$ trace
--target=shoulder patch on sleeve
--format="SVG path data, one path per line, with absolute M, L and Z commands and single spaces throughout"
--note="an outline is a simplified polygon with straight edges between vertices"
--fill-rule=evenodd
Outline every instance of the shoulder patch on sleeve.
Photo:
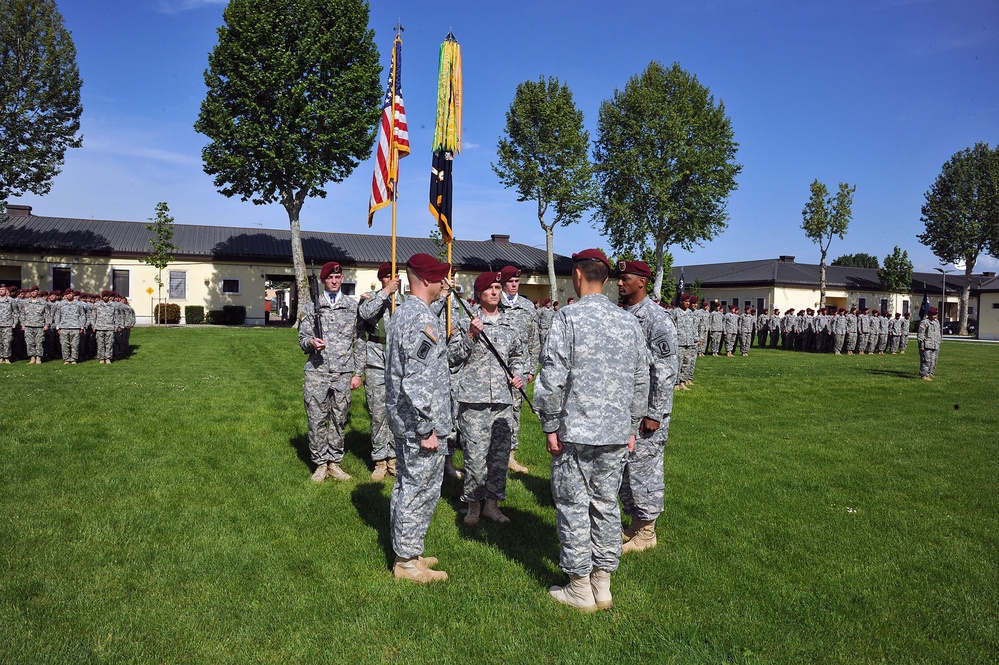
M 658 352 L 662 356 L 670 356 L 674 352 L 670 343 L 669 335 L 663 335 L 653 340 L 652 345 L 653 349 Z
M 369 299 L 373 297 L 373 295 L 371 292 L 367 292 L 363 294 L 362 294 L 361 298 L 365 299 Z
M 426 360 L 428 356 L 433 348 L 433 344 L 427 340 L 423 340 L 416 352 L 417 357 L 422 360 Z
M 438 335 L 436 331 L 433 327 L 428 325 L 423 331 L 426 336 L 435 343 L 438 341 Z

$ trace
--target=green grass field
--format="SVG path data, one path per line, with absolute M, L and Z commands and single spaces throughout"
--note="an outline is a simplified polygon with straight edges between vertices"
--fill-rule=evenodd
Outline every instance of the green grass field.
M 123 362 L 0 366 L 5 408 L 0 419 L 0 663 L 168 663 L 323 662 L 336 663 L 983 663 L 999 661 L 999 345 L 944 343 L 935 383 L 917 381 L 918 355 L 912 343 L 904 356 L 833 356 L 754 350 L 750 358 L 700 358 L 693 391 L 677 395 L 666 460 L 667 497 L 657 549 L 625 557 L 613 580 L 616 609 L 586 617 L 549 600 L 546 587 L 561 582 L 546 456 L 536 418 L 525 417 L 520 455 L 532 473 L 510 480 L 505 508 L 513 523 L 460 527 L 458 487 L 446 482 L 426 543 L 451 578 L 447 583 L 422 587 L 393 580 L 387 530 L 390 486 L 368 482 L 370 450 L 362 390 L 355 393 L 345 466 L 354 481 L 316 485 L 309 480 L 301 389 L 303 358 L 291 329 L 137 329 L 133 333 L 134 356 Z

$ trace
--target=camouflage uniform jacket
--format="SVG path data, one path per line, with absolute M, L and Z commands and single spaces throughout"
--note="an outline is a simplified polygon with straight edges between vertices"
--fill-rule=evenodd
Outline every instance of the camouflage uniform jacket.
M 782 325 L 781 324 L 782 319 L 779 315 L 771 313 L 769 321 L 769 330 L 774 334 L 778 333 L 781 329 Z
M 649 357 L 649 384 L 648 405 L 646 416 L 661 423 L 672 413 L 674 389 L 678 372 L 679 360 L 677 353 L 678 337 L 678 330 L 672 326 L 672 319 L 668 316 L 662 316 L 662 310 L 651 299 L 646 298 L 637 304 L 625 308 L 637 317 L 644 336 Z
M 878 323 L 878 331 L 879 335 L 887 335 L 889 332 L 889 325 L 890 321 L 889 317 L 885 316 L 880 316 Z
M 858 316 L 852 313 L 847 313 L 845 317 L 846 331 L 848 333 L 858 333 Z
M 25 327 L 42 327 L 48 325 L 47 318 L 47 313 L 48 303 L 40 298 L 28 298 L 23 301 L 20 317 L 21 325 Z
M 696 327 L 698 337 L 703 336 L 704 333 L 708 331 L 708 325 L 710 314 L 711 313 L 702 309 L 698 309 L 693 311 Z
M 903 327 L 901 318 L 893 318 L 889 320 L 889 325 L 888 329 L 889 335 L 894 336 L 901 336 Z
M 714 332 L 722 332 L 725 328 L 725 315 L 719 311 L 711 311 L 709 317 L 709 331 Z
M 425 439 L 434 431 L 441 440 L 448 435 L 452 428 L 450 389 L 446 343 L 439 320 L 421 298 L 409 297 L 398 307 L 388 326 L 388 338 L 386 346 L 386 405 L 390 427 L 395 436 L 401 438 L 411 433 Z
M 335 373 L 352 373 L 356 376 L 362 376 L 366 357 L 361 343 L 364 339 L 363 326 L 357 314 L 357 303 L 351 298 L 340 292 L 335 303 L 331 303 L 330 295 L 325 291 L 318 296 L 320 321 L 326 346 L 322 352 L 316 352 L 310 343 L 315 337 L 315 308 L 310 299 L 302 308 L 299 317 L 299 344 L 301 349 L 309 355 L 304 368 L 306 372 Z
M 542 365 L 535 389 L 535 407 L 545 433 L 557 432 L 562 441 L 583 445 L 610 445 L 627 443 L 629 435 L 637 434 L 640 419 L 648 414 L 649 370 L 650 364 L 645 336 L 636 317 L 620 309 L 601 294 L 588 294 L 570 307 L 560 309 L 554 318 L 542 355 Z M 667 346 L 668 316 L 654 302 L 646 306 L 659 314 L 662 334 L 653 344 Z
M 698 340 L 696 319 L 693 311 L 677 308 L 673 319 L 675 322 L 677 341 L 680 346 L 696 346 Z
M 509 383 L 507 374 L 480 334 L 473 339 L 467 334 L 472 322 L 468 319 L 461 319 L 448 341 L 448 360 L 451 367 L 457 369 L 455 397 L 458 402 L 473 404 L 514 404 L 513 388 Z M 497 318 L 482 318 L 483 331 L 510 369 L 526 383 L 525 354 L 521 338 L 508 314 L 501 312 Z M 482 317 L 481 310 L 475 307 L 472 314 Z
M 45 318 L 45 325 L 53 328 L 56 320 L 57 312 L 63 301 L 46 301 Z
M 373 369 L 385 369 L 384 350 L 387 339 L 387 328 L 392 315 L 391 308 L 392 297 L 380 290 L 364 293 L 358 306 L 358 314 L 364 329 L 366 340 L 366 365 Z M 394 295 L 397 308 L 405 298 L 397 291 Z
M 56 314 L 55 327 L 60 330 L 65 329 L 63 328 L 80 330 L 86 327 L 86 311 L 80 302 L 75 300 L 71 301 L 64 301 L 58 309 Z
M 547 334 L 550 329 L 552 321 L 556 312 L 552 307 L 544 307 L 538 311 L 538 317 L 539 333 L 542 339 L 547 336 Z
M 918 347 L 932 350 L 939 349 L 941 340 L 941 330 L 939 321 L 925 318 L 919 321 L 917 332 Z
M 838 314 L 834 316 L 831 327 L 834 334 L 845 334 L 847 331 L 847 316 Z
M 871 329 L 871 319 L 870 315 L 861 314 L 857 316 L 859 333 L 864 334 L 868 334 Z
M 733 335 L 738 333 L 740 328 L 739 321 L 740 315 L 730 312 L 724 315 L 724 332 L 729 335 Z
M 93 326 L 95 330 L 116 330 L 122 326 L 118 315 L 118 309 L 115 303 L 109 301 L 105 303 L 102 299 L 94 304 L 94 311 Z
M 16 300 L 7 296 L 0 298 L 0 327 L 10 328 L 19 325 L 20 309 L 17 304 Z
M 756 316 L 750 313 L 743 313 L 739 318 L 739 331 L 745 333 L 751 333 L 755 330 L 756 324 Z
M 530 374 L 534 374 L 538 365 L 540 354 L 540 340 L 538 316 L 537 311 L 532 302 L 522 296 L 518 295 L 511 305 L 507 296 L 504 292 L 500 297 L 499 307 L 501 311 L 505 311 L 513 317 L 515 327 L 521 332 L 521 338 L 527 353 L 526 366 Z

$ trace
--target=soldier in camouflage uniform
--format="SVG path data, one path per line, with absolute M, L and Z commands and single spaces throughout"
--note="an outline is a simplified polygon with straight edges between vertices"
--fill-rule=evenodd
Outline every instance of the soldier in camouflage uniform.
M 710 353 L 714 356 L 718 356 L 722 348 L 722 343 L 725 321 L 724 315 L 721 304 L 717 302 L 713 304 L 709 319 Z
M 448 435 L 452 428 L 450 400 L 445 398 L 450 392 L 446 341 L 440 321 L 431 311 L 429 305 L 439 296 L 451 267 L 426 254 L 415 254 L 406 263 L 411 295 L 398 307 L 389 324 L 386 351 L 386 405 L 396 450 L 398 475 L 392 491 L 390 511 L 390 530 L 393 549 L 396 555 L 393 571 L 395 578 L 421 583 L 447 580 L 447 573 L 431 569 L 436 558 L 423 558 L 424 542 L 441 490 L 446 449 L 439 441 Z
M 396 462 L 393 436 L 388 424 L 385 402 L 385 347 L 388 323 L 392 315 L 391 306 L 393 299 L 398 306 L 404 298 L 398 291 L 400 283 L 398 276 L 393 277 L 391 263 L 385 262 L 380 265 L 377 276 L 382 285 L 381 289 L 363 294 L 358 309 L 358 314 L 364 325 L 366 340 L 365 390 L 370 417 L 370 431 L 374 469 L 371 475 L 371 480 L 382 481 L 387 473 L 394 477 L 396 473 Z
M 841 355 L 845 343 L 847 331 L 847 318 L 845 309 L 839 308 L 830 323 L 830 327 L 832 334 L 832 347 L 834 355 Z
M 770 349 L 776 349 L 780 341 L 781 336 L 782 322 L 780 315 L 780 310 L 774 307 L 769 319 L 770 343 Z
M 890 313 L 886 310 L 882 310 L 879 322 L 878 332 L 877 351 L 879 355 L 884 355 L 888 345 L 889 330 L 890 324 Z
M 86 325 L 86 311 L 82 304 L 75 299 L 75 293 L 71 289 L 66 291 L 63 302 L 56 312 L 55 327 L 61 343 L 64 364 L 78 364 L 80 338 Z
M 473 310 L 474 319 L 460 319 L 448 342 L 449 365 L 458 371 L 452 384 L 456 389 L 457 412 L 456 423 L 464 449 L 464 488 L 460 499 L 469 506 L 463 521 L 468 527 L 477 524 L 480 516 L 502 523 L 510 521 L 499 509 L 498 502 L 504 500 L 510 449 L 512 444 L 514 392 L 525 385 L 524 379 L 526 356 L 520 332 L 507 313 L 497 309 L 502 292 L 500 272 L 488 272 L 477 276 L 473 289 L 479 302 Z M 512 373 L 508 374 L 492 350 L 497 353 Z
M 663 461 L 665 447 L 668 437 L 673 398 L 670 386 L 679 372 L 683 372 L 683 355 L 678 356 L 676 350 L 691 333 L 685 329 L 684 314 L 679 315 L 680 326 L 673 328 L 671 318 L 662 315 L 661 311 L 646 295 L 646 284 L 651 278 L 651 270 L 647 264 L 636 261 L 619 263 L 619 293 L 627 311 L 635 315 L 639 321 L 650 359 L 648 404 L 636 438 L 634 450 L 630 452 L 623 476 L 620 494 L 625 513 L 631 517 L 631 525 L 621 534 L 625 542 L 621 553 L 644 550 L 657 546 L 655 522 L 663 511 L 665 487 Z M 682 307 L 688 305 L 684 294 L 681 298 Z
M 55 328 L 55 322 L 58 310 L 62 302 L 61 298 L 63 294 L 58 290 L 53 290 L 43 295 L 43 299 L 47 302 L 45 317 L 47 327 L 44 336 L 44 356 L 46 360 L 60 358 L 61 352 L 59 341 L 59 337 Z
M 726 355 L 730 357 L 734 356 L 734 352 L 739 338 L 739 315 L 737 306 L 731 305 L 724 319 L 724 331 Z
M 710 306 L 706 298 L 699 307 L 695 307 L 695 298 L 692 298 L 692 307 L 694 307 L 695 318 L 697 324 L 698 346 L 698 357 L 704 356 L 707 352 L 708 347 L 709 331 Z
M 94 314 L 94 327 L 97 343 L 97 356 L 100 364 L 111 364 L 112 360 L 114 335 L 121 325 L 118 314 L 118 309 L 111 300 L 111 292 L 105 289 L 101 294 L 101 299 L 95 303 Z
M 869 342 L 871 327 L 871 317 L 869 316 L 867 307 L 862 307 L 857 317 L 858 327 L 858 334 L 857 351 L 860 356 L 866 354 Z
M 909 339 L 910 329 L 910 316 L 909 312 L 904 312 L 901 324 L 901 332 L 899 354 L 905 354 Z
M 6 284 L 0 284 L 0 364 L 11 364 L 12 344 L 14 329 L 19 326 L 19 309 L 16 299 L 9 297 L 9 291 Z
M 935 372 L 942 335 L 940 325 L 937 319 L 938 309 L 932 306 L 927 313 L 927 317 L 921 320 L 918 325 L 916 337 L 920 354 L 920 375 L 923 380 L 932 381 Z
M 853 355 L 855 349 L 857 345 L 858 337 L 858 318 L 856 308 L 852 307 L 849 312 L 845 314 L 845 347 L 848 355 Z
M 318 308 L 311 300 L 302 307 L 299 317 L 298 345 L 308 356 L 304 369 L 305 373 L 303 396 L 308 422 L 309 445 L 311 461 L 317 466 L 311 480 L 321 482 L 328 477 L 341 481 L 352 478 L 340 467 L 344 454 L 344 439 L 352 391 L 361 386 L 365 360 L 364 335 L 355 300 L 342 293 L 342 268 L 338 262 L 331 261 L 324 264 L 320 274 L 323 290 L 317 297 Z M 321 336 L 316 326 L 317 317 L 321 328 Z
M 679 369 L 676 375 L 676 388 L 682 390 L 689 390 L 692 383 L 697 355 L 697 322 L 693 312 L 690 308 L 691 295 L 683 293 L 680 297 L 681 306 L 672 310 L 672 319 L 675 323 L 675 334 L 679 343 L 673 347 L 678 358 Z M 641 262 L 629 262 L 638 265 L 647 265 Z
M 513 266 L 506 266 L 500 271 L 502 275 L 503 295 L 500 300 L 500 308 L 510 314 L 521 333 L 523 345 L 526 350 L 526 372 L 525 380 L 529 383 L 533 380 L 540 354 L 540 337 L 537 311 L 531 302 L 519 294 L 521 270 Z M 508 465 L 510 470 L 520 473 L 527 473 L 529 469 L 515 459 L 515 453 L 518 447 L 521 408 L 523 400 L 518 391 L 514 396 L 514 422 L 513 441 Z
M 546 299 L 542 307 L 538 312 L 540 345 L 543 345 L 546 338 L 555 314 L 551 299 Z
M 32 286 L 28 293 L 28 298 L 22 301 L 20 317 L 21 329 L 24 333 L 25 342 L 30 364 L 41 364 L 44 351 L 44 333 L 48 329 L 47 320 L 48 303 L 39 296 L 39 290 L 37 286 Z
M 739 326 L 739 337 L 742 356 L 748 356 L 756 325 L 756 312 L 748 306 L 746 306 L 743 314 L 739 316 L 738 322 Z
M 552 456 L 551 487 L 556 510 L 556 527 L 561 543 L 560 566 L 570 577 L 568 585 L 550 587 L 550 596 L 585 613 L 611 607 L 610 576 L 618 565 L 622 542 L 622 526 L 617 498 L 629 450 L 634 448 L 639 425 L 648 408 L 649 360 L 644 335 L 637 319 L 610 302 L 602 292 L 611 270 L 603 251 L 591 249 L 573 255 L 573 285 L 581 300 L 557 313 L 542 355 L 542 366 L 535 392 L 535 407 L 546 435 L 546 448 Z
M 890 319 L 889 324 L 889 334 L 888 349 L 892 355 L 899 353 L 901 334 L 902 336 L 902 321 L 900 312 L 896 312 L 894 318 Z

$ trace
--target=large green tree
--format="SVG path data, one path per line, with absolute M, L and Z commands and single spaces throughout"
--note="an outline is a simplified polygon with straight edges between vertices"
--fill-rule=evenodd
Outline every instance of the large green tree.
M 992 150 L 986 143 L 977 143 L 974 147 L 954 154 L 945 164 L 933 185 L 925 194 L 921 220 L 925 226 L 924 232 L 918 236 L 919 241 L 930 248 L 943 263 L 963 262 L 965 273 L 959 308 L 960 334 L 967 334 L 968 305 L 973 272 L 979 256 L 984 253 L 999 258 L 999 146 Z
M 512 104 L 506 114 L 505 136 L 499 139 L 497 150 L 498 160 L 491 165 L 504 187 L 517 189 L 518 201 L 536 202 L 538 222 L 545 232 L 551 300 L 556 300 L 553 236 L 555 228 L 578 222 L 584 211 L 594 204 L 597 192 L 589 152 L 590 144 L 588 132 L 583 128 L 583 113 L 576 108 L 571 89 L 554 77 L 539 77 L 538 81 L 526 81 L 518 84 Z
M 204 169 L 221 193 L 260 205 L 279 201 L 287 212 L 291 230 L 293 262 L 300 298 L 308 297 L 309 292 L 298 216 L 307 197 L 326 197 L 326 183 L 343 181 L 369 153 L 374 142 L 381 101 L 379 54 L 369 27 L 369 4 L 361 0 L 232 0 L 223 12 L 224 24 L 218 30 L 219 41 L 209 56 L 205 79 L 208 89 L 194 128 L 212 140 L 203 150 Z
M 830 196 L 826 185 L 816 180 L 810 185 L 811 195 L 802 212 L 803 220 L 802 226 L 808 238 L 820 246 L 820 298 L 819 307 L 825 307 L 826 289 L 826 257 L 833 237 L 844 238 L 851 218 L 853 197 L 856 187 L 852 187 L 845 183 L 840 183 L 836 196 Z
M 52 180 L 61 170 L 66 149 L 82 146 L 82 137 L 78 135 L 82 106 L 80 98 L 81 81 L 76 62 L 76 49 L 54 0 L 0 0 L 0 214 L 5 214 L 7 197 L 31 192 L 42 196 L 50 191 Z
M 845 254 L 838 257 L 829 264 L 833 266 L 880 269 L 881 265 L 877 256 L 862 252 L 854 254 Z
M 594 157 L 601 194 L 594 221 L 617 254 L 629 249 L 640 256 L 646 248 L 652 248 L 656 270 L 653 291 L 661 294 L 667 249 L 676 244 L 688 251 L 696 244 L 712 239 L 727 226 L 727 198 L 737 186 L 735 179 L 742 167 L 734 161 L 738 146 L 722 101 L 716 103 L 709 89 L 675 62 L 668 70 L 658 62 L 651 62 L 644 72 L 631 78 L 622 90 L 616 89 L 611 98 L 601 103 Z
M 913 265 L 906 252 L 895 245 L 892 253 L 886 256 L 884 260 L 884 267 L 878 270 L 879 281 L 884 289 L 890 293 L 911 293 Z

